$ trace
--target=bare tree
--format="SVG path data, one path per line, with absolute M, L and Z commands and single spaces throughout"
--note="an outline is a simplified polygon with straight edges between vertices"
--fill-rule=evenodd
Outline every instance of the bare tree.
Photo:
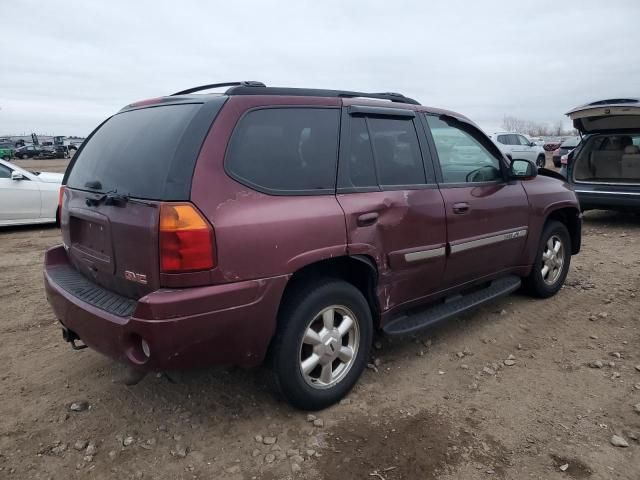
M 502 128 L 505 130 L 511 132 L 516 132 L 521 131 L 525 128 L 526 121 L 520 119 L 512 116 L 503 116 Z
M 537 122 L 530 120 L 525 120 L 512 116 L 504 115 L 501 127 L 506 131 L 524 133 L 532 137 L 553 136 L 562 136 L 577 135 L 577 131 L 574 129 L 564 130 L 562 121 L 560 119 L 551 126 L 550 123 Z

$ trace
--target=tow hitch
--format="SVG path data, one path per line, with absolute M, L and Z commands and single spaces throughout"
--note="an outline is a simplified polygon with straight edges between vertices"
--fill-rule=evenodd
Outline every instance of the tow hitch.
M 78 335 L 74 332 L 65 327 L 62 327 L 62 333 L 63 339 L 67 342 L 69 342 L 74 350 L 81 350 L 88 347 L 83 343 L 78 345 L 74 342 L 78 341 L 82 341 L 81 340 Z

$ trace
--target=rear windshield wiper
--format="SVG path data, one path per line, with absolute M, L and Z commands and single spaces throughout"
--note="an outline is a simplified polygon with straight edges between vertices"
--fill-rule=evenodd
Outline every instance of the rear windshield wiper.
M 97 195 L 96 197 L 92 198 L 87 198 L 85 203 L 89 206 L 97 206 L 104 202 L 105 205 L 122 206 L 128 202 L 141 204 L 155 207 L 155 203 L 148 202 L 141 200 L 136 199 L 132 199 L 129 194 L 121 194 L 116 191 L 118 190 L 112 190 L 101 195 Z

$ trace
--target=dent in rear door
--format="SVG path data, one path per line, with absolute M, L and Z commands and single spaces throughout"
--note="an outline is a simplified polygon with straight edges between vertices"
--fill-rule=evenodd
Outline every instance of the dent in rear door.
M 439 289 L 445 265 L 446 241 L 446 225 L 443 199 L 436 185 L 427 180 L 432 175 L 425 175 L 423 162 L 424 144 L 418 133 L 413 116 L 384 115 L 383 109 L 377 113 L 349 113 L 346 107 L 343 111 L 341 136 L 337 199 L 345 213 L 349 255 L 367 255 L 374 259 L 379 272 L 378 297 L 381 309 L 385 311 L 399 305 L 417 300 Z M 408 157 L 418 162 L 420 169 L 412 184 L 385 186 L 379 186 L 384 175 L 376 165 L 383 161 L 400 163 L 399 172 L 404 167 L 413 168 L 418 164 L 402 165 Z M 376 131 L 370 124 L 372 118 L 395 118 L 396 122 L 388 122 L 389 127 L 386 131 L 379 125 Z M 385 172 L 392 177 L 397 172 L 391 171 Z

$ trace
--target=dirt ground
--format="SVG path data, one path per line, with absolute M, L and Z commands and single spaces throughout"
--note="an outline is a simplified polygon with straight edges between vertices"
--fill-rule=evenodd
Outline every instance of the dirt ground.
M 640 479 L 640 414 L 633 410 L 640 400 L 640 216 L 591 211 L 585 218 L 583 252 L 573 259 L 566 286 L 556 297 L 542 302 L 517 293 L 414 337 L 379 339 L 374 350 L 378 370 L 368 369 L 352 393 L 340 404 L 311 416 L 294 410 L 270 395 L 261 370 L 220 369 L 184 373 L 176 384 L 163 375 L 151 375 L 132 388 L 111 382 L 123 369 L 92 350 L 73 351 L 61 339 L 60 331 L 44 297 L 41 268 L 44 250 L 61 240 L 56 227 L 0 229 L 0 479 L 134 478 L 173 479 L 359 479 L 382 480 L 417 479 Z M 46 159 L 33 168 L 62 171 L 65 166 Z M 630 446 L 624 448 L 611 445 L 612 435 L 621 435 Z

